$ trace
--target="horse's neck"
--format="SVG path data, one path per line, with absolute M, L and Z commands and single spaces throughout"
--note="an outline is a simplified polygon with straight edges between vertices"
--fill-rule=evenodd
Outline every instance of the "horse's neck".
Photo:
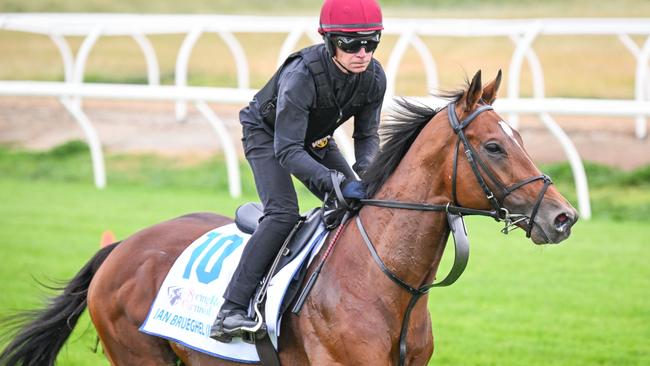
M 372 207 L 364 207 L 360 214 L 378 253 L 389 269 L 412 286 L 420 286 L 433 281 L 449 234 L 449 227 L 444 213 Z M 374 198 L 411 202 L 432 203 L 436 204 L 449 202 L 449 183 L 447 178 L 449 147 L 442 141 L 436 142 L 441 136 L 435 139 L 431 137 L 440 133 L 439 129 L 425 128 L 417 138 L 392 175 L 378 191 Z
M 373 208 L 361 213 L 361 218 L 368 233 L 380 257 L 388 269 L 412 287 L 419 287 L 433 281 L 435 277 L 449 234 L 448 224 L 443 214 L 438 213 L 409 211 L 377 220 L 381 213 L 377 211 L 382 209 Z M 370 261 L 368 266 L 377 266 L 376 262 Z

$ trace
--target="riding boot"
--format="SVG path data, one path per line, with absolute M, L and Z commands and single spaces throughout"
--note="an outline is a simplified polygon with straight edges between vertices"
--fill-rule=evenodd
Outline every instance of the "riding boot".
M 226 300 L 226 301 L 220 310 L 214 323 L 211 329 L 210 337 L 222 343 L 230 343 L 233 337 L 240 337 L 245 332 L 245 328 L 254 328 L 258 323 L 247 316 L 246 309 L 239 305 Z

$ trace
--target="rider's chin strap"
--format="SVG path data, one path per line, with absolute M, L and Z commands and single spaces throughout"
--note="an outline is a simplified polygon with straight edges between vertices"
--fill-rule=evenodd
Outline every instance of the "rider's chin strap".
M 343 65 L 336 57 L 337 56 L 333 56 L 332 59 L 337 65 L 344 69 L 347 73 L 351 75 L 354 74 L 354 73 Z

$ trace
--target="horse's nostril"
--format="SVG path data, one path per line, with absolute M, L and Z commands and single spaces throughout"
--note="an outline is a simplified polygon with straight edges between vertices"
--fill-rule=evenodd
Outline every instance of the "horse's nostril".
M 571 217 L 564 213 L 562 213 L 555 218 L 555 226 L 557 231 L 559 232 L 563 232 L 571 227 L 572 220 Z

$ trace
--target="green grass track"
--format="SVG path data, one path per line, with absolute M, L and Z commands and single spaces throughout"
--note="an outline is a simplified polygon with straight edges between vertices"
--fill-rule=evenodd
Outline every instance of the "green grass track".
M 467 272 L 452 287 L 432 289 L 429 299 L 436 348 L 431 365 L 650 365 L 650 265 L 650 231 L 647 218 L 624 220 L 597 214 L 595 220 L 578 222 L 569 241 L 553 246 L 534 246 L 520 230 L 505 236 L 499 233 L 500 224 L 485 218 L 469 218 L 467 222 L 472 248 Z M 0 317 L 9 314 L 14 310 L 35 308 L 43 305 L 45 291 L 35 282 L 70 279 L 99 247 L 100 233 L 110 228 L 121 239 L 142 228 L 185 213 L 209 210 L 230 216 L 241 202 L 256 199 L 245 171 L 244 197 L 236 200 L 230 198 L 223 183 L 212 182 L 210 177 L 220 168 L 218 162 L 175 170 L 153 158 L 108 157 L 109 186 L 99 191 L 91 183 L 87 153 L 76 154 L 74 148 L 62 149 L 36 156 L 0 151 L 0 291 Z M 59 366 L 107 365 L 100 351 L 94 354 L 95 332 L 85 315 L 59 357 Z M 615 197 L 619 188 L 600 186 L 594 181 L 601 198 Z M 635 207 L 648 207 L 647 199 L 628 199 L 624 200 Z M 648 197 L 647 183 L 634 187 L 639 197 Z M 449 269 L 452 251 L 445 255 L 440 275 Z M 317 203 L 301 191 L 305 208 Z

